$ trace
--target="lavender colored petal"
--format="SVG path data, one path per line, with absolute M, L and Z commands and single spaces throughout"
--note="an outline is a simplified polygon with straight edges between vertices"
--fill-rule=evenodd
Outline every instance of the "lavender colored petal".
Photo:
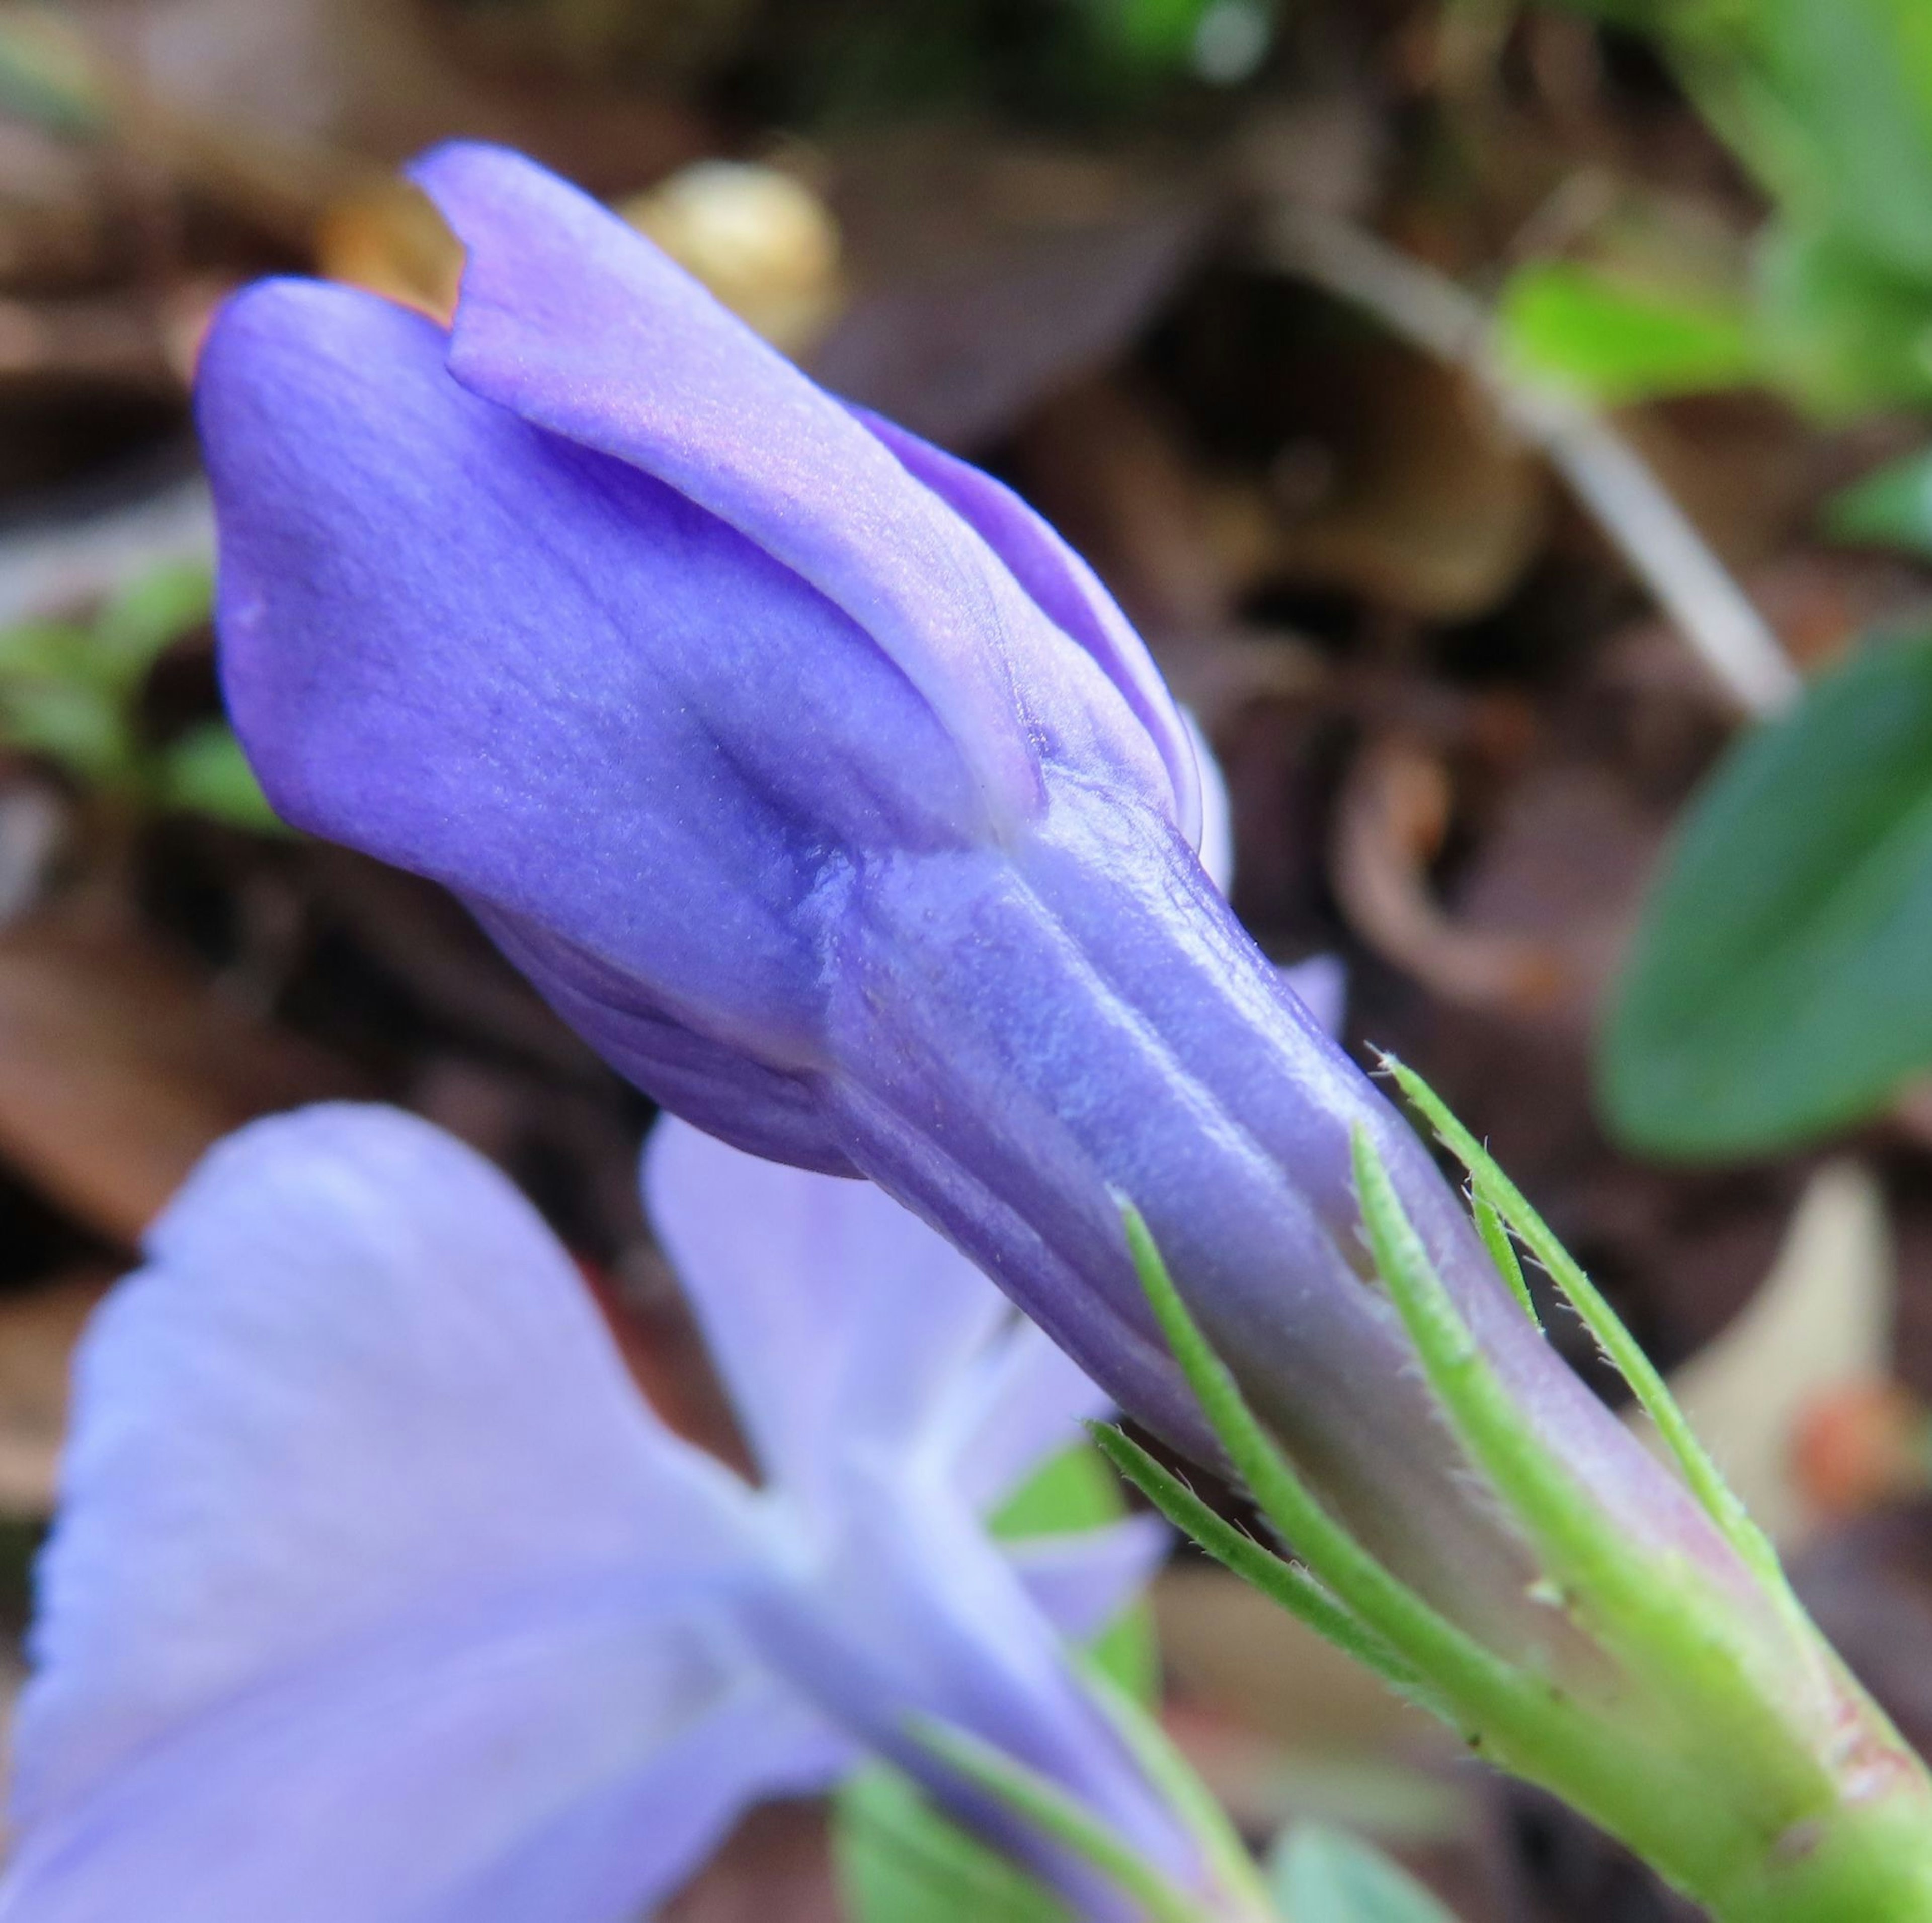
M 1190 710 L 1179 711 L 1192 744 L 1199 776 L 1201 796 L 1201 827 L 1195 840 L 1203 870 L 1224 897 L 1232 890 L 1235 866 L 1235 852 L 1232 802 L 1222 771 L 1201 726 Z
M 654 1610 L 648 1583 L 570 1583 L 484 1607 L 431 1613 L 240 1694 L 130 1759 L 86 1796 L 25 1832 L 0 1894 L 4 1923 L 85 1923 L 135 1917 L 158 1923 L 629 1923 L 682 1883 L 752 1799 L 820 1787 L 844 1752 L 817 1718 Z
M 40 1568 L 32 1679 L 16 1723 L 14 1817 L 30 1832 L 212 1704 L 340 1653 L 401 1618 L 608 1571 L 642 1571 L 664 1590 L 710 1583 L 745 1557 L 746 1493 L 725 1471 L 658 1425 L 634 1390 L 565 1253 L 512 1185 L 478 1157 L 424 1123 L 394 1111 L 340 1104 L 254 1125 L 213 1152 L 150 1234 L 148 1266 L 112 1296 L 83 1343 L 61 1519 Z
M 590 1002 L 589 1032 L 632 1072 L 722 1131 L 821 1166 L 840 1167 L 790 1069 L 810 1072 L 817 962 L 801 910 L 825 882 L 824 844 L 942 843 L 970 797 L 966 770 L 918 694 L 843 614 L 722 523 L 632 469 L 549 436 L 464 391 L 443 367 L 444 336 L 423 319 L 346 289 L 269 282 L 226 308 L 204 355 L 197 399 L 220 515 L 224 681 L 239 732 L 272 798 L 286 819 L 453 886 L 533 963 L 556 999 Z
M 656 1124 L 645 1152 L 644 1182 L 648 1214 L 689 1295 L 761 1463 L 772 1478 L 821 1490 L 846 1452 L 883 1449 L 902 1456 L 914 1447 L 947 1389 L 1012 1313 L 1003 1295 L 964 1257 L 873 1184 L 808 1173 L 746 1155 L 668 1114 Z
M 1338 956 L 1322 952 L 1280 969 L 1282 979 L 1324 1032 L 1332 1037 L 1340 1038 L 1346 1023 L 1348 981 L 1346 963 Z
M 1118 1914 L 1077 1866 L 941 1766 L 908 1733 L 910 1718 L 937 1719 L 976 1735 L 1058 1784 L 1178 1880 L 1190 1883 L 1202 1874 L 1197 1847 L 1175 1813 L 1150 1785 L 1076 1673 L 1066 1647 L 979 1520 L 940 1489 L 907 1489 L 896 1465 L 850 1465 L 846 1510 L 793 1583 L 747 1606 L 747 1633 L 776 1667 L 811 1690 L 829 1715 L 926 1783 L 966 1822 L 1011 1847 L 1108 1919 Z
M 1048 1459 L 1081 1439 L 1082 1424 L 1108 1413 L 1112 1401 L 1072 1359 L 1034 1324 L 1020 1319 L 980 1358 L 976 1367 L 956 1379 L 944 1404 L 935 1411 L 931 1424 L 934 1448 L 940 1456 L 949 1482 L 969 1506 L 983 1514 L 996 1508 Z
M 1090 654 L 1120 691 L 1155 744 L 1172 782 L 1172 815 L 1181 832 L 1208 853 L 1209 772 L 1200 765 L 1198 732 L 1175 704 L 1144 644 L 1091 568 L 1028 502 L 984 472 L 874 413 L 855 408 L 853 412 L 894 454 L 908 472 L 944 499 L 984 539 L 1048 619 Z M 1220 791 L 1222 830 L 1226 827 L 1225 789 Z M 1225 890 L 1228 876 L 1209 869 Z
M 1172 813 L 1173 782 L 1138 715 L 1092 657 L 1066 642 L 976 534 L 904 469 L 872 435 L 624 223 L 552 175 L 503 149 L 459 143 L 435 151 L 412 169 L 469 250 L 449 364 L 466 386 L 542 427 L 632 463 L 736 529 L 853 618 L 931 705 L 977 776 L 981 804 L 960 825 L 1010 827 L 1042 806 L 1039 752 L 1108 767 Z
M 1091 1640 L 1135 1598 L 1160 1567 L 1174 1545 L 1172 1533 L 1157 1517 L 1137 1514 L 1105 1527 L 1060 1535 L 1027 1538 L 1006 1545 L 1007 1555 L 1032 1600 L 1066 1639 L 1078 1643 Z

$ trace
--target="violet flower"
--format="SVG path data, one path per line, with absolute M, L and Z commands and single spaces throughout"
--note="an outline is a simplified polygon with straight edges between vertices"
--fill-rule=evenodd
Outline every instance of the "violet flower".
M 649 1198 L 765 1473 L 757 1490 L 662 1425 L 634 1390 L 566 1254 L 505 1178 L 451 1137 L 398 1110 L 334 1105 L 254 1125 L 214 1151 L 150 1234 L 148 1266 L 112 1296 L 84 1341 L 61 1517 L 40 1570 L 34 1672 L 16 1723 L 13 1857 L 0 1916 L 26 1923 L 595 1923 L 635 1919 L 683 1881 L 750 1801 L 824 1787 L 867 1744 L 897 1757 L 964 1817 L 1022 1850 L 1029 1841 L 908 1739 L 914 1713 L 962 1727 L 1044 1772 L 1176 1878 L 1198 1880 L 1196 1846 L 1077 1679 L 1060 1637 L 1094 1631 L 1148 1574 L 1165 1533 L 1151 1519 L 998 1549 L 977 1520 L 1096 1409 L 1097 1392 L 956 1254 L 877 1191 L 754 1161 L 670 1120 L 650 1149 Z M 1124 1914 L 1089 1872 L 1036 1845 L 1031 1859 L 1096 1918 Z
M 1154 1325 L 1125 1248 L 1116 1195 L 1138 1206 L 1196 1317 L 1324 1501 L 1388 1568 L 1491 1645 L 1604 1686 L 1565 1616 L 1538 1600 L 1536 1563 L 1454 1443 L 1362 1246 L 1351 1132 L 1366 1131 L 1433 1260 L 1504 1382 L 1638 1553 L 1687 1554 L 1756 1609 L 1749 1583 L 1708 1519 L 1573 1376 L 1514 1304 L 1429 1152 L 1281 982 L 1199 866 L 1199 783 L 1186 732 L 1144 650 L 1092 574 L 1016 496 L 958 460 L 824 394 L 622 223 L 536 166 L 500 150 L 452 146 L 416 169 L 469 250 L 452 331 L 354 291 L 296 281 L 258 286 L 227 308 L 203 358 L 198 409 L 218 511 L 223 673 L 237 728 L 270 798 L 287 819 L 452 887 L 556 1007 L 616 1065 L 667 1106 L 740 1146 L 809 1168 L 866 1173 L 950 1236 L 1127 1408 L 1204 1460 L 1214 1445 Z

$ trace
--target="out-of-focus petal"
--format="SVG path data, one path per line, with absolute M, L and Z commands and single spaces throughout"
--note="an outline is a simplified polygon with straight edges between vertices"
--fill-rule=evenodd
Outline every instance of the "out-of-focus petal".
M 1092 570 L 1026 502 L 982 471 L 868 410 L 852 410 L 893 453 L 910 474 L 943 498 L 985 540 L 1043 613 L 1090 654 L 1121 693 L 1154 744 L 1171 782 L 1172 810 L 1178 825 L 1209 860 L 1207 771 L 1198 765 L 1202 738 L 1178 709 L 1142 640 Z M 1210 864 L 1209 870 L 1225 891 L 1228 876 Z M 1227 812 L 1222 790 L 1221 828 L 1225 839 Z
M 86 1796 L 24 1833 L 0 1895 L 4 1923 L 96 1923 L 123 1917 L 158 1923 L 628 1923 L 675 1890 L 754 1798 L 818 1787 L 842 1754 L 818 1718 L 661 1618 L 648 1589 L 634 1583 L 529 1591 L 506 1604 L 430 1615 L 232 1699 L 134 1757 Z
M 1281 969 L 1282 978 L 1327 1034 L 1340 1039 L 1346 1022 L 1348 981 L 1346 964 L 1340 956 L 1322 952 Z
M 213 1152 L 150 1235 L 148 1266 L 113 1296 L 84 1342 L 60 1523 L 42 1562 L 32 1679 L 16 1725 L 14 1817 L 32 1831 L 210 1706 L 332 1661 L 396 1621 L 618 1571 L 654 1575 L 666 1593 L 727 1576 L 746 1556 L 747 1493 L 725 1470 L 658 1424 L 634 1389 L 564 1252 L 506 1179 L 454 1140 L 398 1111 L 340 1104 L 254 1125 Z
M 1036 758 L 1041 739 L 1076 759 L 1097 753 L 1148 789 L 1170 786 L 1150 741 L 1090 654 L 1070 647 L 972 529 L 907 472 L 873 436 L 624 223 L 552 175 L 503 149 L 461 143 L 435 151 L 412 169 L 469 250 L 450 351 L 450 368 L 472 391 L 553 432 L 632 463 L 736 529 L 850 615 L 926 698 L 978 776 L 982 809 L 962 827 L 1014 822 L 1036 812 L 1044 798 Z
M 974 1358 L 1012 1313 L 1000 1292 L 950 1244 L 872 1184 L 808 1173 L 746 1155 L 670 1115 L 654 1127 L 644 1161 L 647 1213 L 690 1296 L 737 1410 L 769 1475 L 820 1495 L 839 1457 L 879 1451 L 904 1457 Z
M 907 1490 L 890 1468 L 864 1476 L 854 1470 L 842 1529 L 821 1544 L 814 1571 L 746 1613 L 748 1634 L 782 1671 L 812 1691 L 830 1715 L 932 1787 L 946 1804 L 1094 1907 L 1079 1913 L 1109 1919 L 1126 1913 L 1109 1906 L 1078 1865 L 936 1762 L 908 1728 L 920 1716 L 963 1728 L 1058 1784 L 1146 1857 L 1184 1884 L 1200 1874 L 1198 1848 L 1180 1817 L 1151 1785 L 1078 1676 L 1066 1646 L 977 1519 L 942 1490 Z
M 1064 1636 L 1078 1643 L 1098 1634 L 1136 1596 L 1160 1568 L 1174 1545 L 1172 1534 L 1159 1517 L 1138 1514 L 1104 1527 L 1060 1535 L 1027 1538 L 1006 1545 L 1006 1553 L 1029 1595 Z
M 1080 1439 L 1082 1424 L 1108 1412 L 1111 1400 L 1065 1352 L 1033 1323 L 1017 1319 L 1001 1342 L 984 1355 L 976 1370 L 957 1380 L 944 1406 L 934 1412 L 928 1446 L 943 1453 L 945 1475 L 969 1505 L 982 1513 L 995 1508 L 1048 1458 Z

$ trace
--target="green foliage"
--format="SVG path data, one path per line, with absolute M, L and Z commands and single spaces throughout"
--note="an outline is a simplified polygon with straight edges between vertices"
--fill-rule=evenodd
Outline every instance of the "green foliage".
M 1570 387 L 1610 406 L 1655 396 L 1713 390 L 1749 383 L 1758 375 L 1760 362 L 1742 304 L 1708 290 L 1666 289 L 1627 282 L 1580 265 L 1546 261 L 1531 265 L 1511 278 L 1497 314 L 1503 349 L 1526 373 Z
M 1070 1913 L 1054 1895 L 1004 1857 L 939 1814 L 913 1782 L 890 1766 L 874 1763 L 860 1770 L 842 1786 L 836 1799 L 833 1835 L 835 1867 L 844 1909 L 854 1923 L 1072 1923 Z
M 1885 466 L 1839 493 L 1828 505 L 1826 518 L 1827 532 L 1844 541 L 1888 547 L 1932 559 L 1932 449 L 1924 449 Z
M 1691 1158 L 1778 1152 L 1872 1113 L 1932 1062 L 1932 996 L 1926 991 L 1932 939 L 1932 634 L 1868 645 L 1810 692 L 1796 711 L 1739 741 L 1696 801 L 1652 895 L 1600 1049 L 1599 1088 L 1607 1117 L 1623 1139 L 1652 1153 Z
M 1284 1836 L 1270 1865 L 1270 1883 L 1280 1915 L 1289 1923 L 1454 1923 L 1450 1912 L 1388 1857 L 1360 1839 L 1325 1826 L 1303 1824 Z
M 1756 260 L 1755 340 L 1764 379 L 1827 417 L 1846 417 L 1870 408 L 1932 403 L 1932 284 L 1900 274 L 1831 232 L 1776 228 L 1764 238 Z
M 156 771 L 156 799 L 160 807 L 200 816 L 258 834 L 284 833 L 284 825 L 268 804 L 232 731 L 224 722 L 209 721 L 189 730 L 160 751 Z
M 208 619 L 213 586 L 207 568 L 198 564 L 166 563 L 141 576 L 107 601 L 90 623 L 29 621 L 0 631 L 0 736 L 9 746 L 54 760 L 86 789 L 110 795 L 141 810 L 191 812 L 259 833 L 282 832 L 226 724 L 210 721 L 159 745 L 148 741 L 140 725 L 140 703 L 153 666 L 170 647 Z
M 1510 297 L 1512 306 L 1527 305 L 1538 358 L 1606 398 L 1628 400 L 1757 378 L 1827 415 L 1899 404 L 1932 404 L 1932 9 L 1912 0 L 1570 0 L 1576 9 L 1653 38 L 1708 121 L 1758 179 L 1778 210 L 1761 241 L 1745 325 L 1728 337 L 1717 315 L 1690 302 L 1611 299 L 1598 282 L 1544 283 L 1549 267 L 1527 269 Z

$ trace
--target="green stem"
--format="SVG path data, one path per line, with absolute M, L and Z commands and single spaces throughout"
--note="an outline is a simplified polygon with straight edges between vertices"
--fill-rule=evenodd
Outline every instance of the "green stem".
M 1226 1563 L 1460 1727 L 1480 1754 L 1565 1797 L 1726 1923 L 1932 1923 L 1932 1778 L 1833 1655 L 1792 1597 L 1768 1548 L 1718 1476 L 1666 1388 L 1609 1309 L 1501 1173 L 1452 1119 L 1452 1135 L 1501 1224 L 1522 1237 L 1630 1374 L 1693 1481 L 1755 1574 L 1768 1608 L 1760 1616 L 1680 1556 L 1638 1557 L 1574 1479 L 1562 1456 L 1514 1404 L 1430 1261 L 1367 1139 L 1355 1141 L 1358 1194 L 1377 1268 L 1450 1430 L 1540 1556 L 1550 1600 L 1594 1641 L 1621 1684 L 1575 1694 L 1558 1679 L 1478 1644 L 1384 1567 L 1324 1508 L 1252 1412 L 1184 1304 L 1138 1212 L 1120 1197 L 1130 1252 L 1162 1331 L 1236 1473 L 1307 1567 L 1300 1570 L 1242 1537 L 1124 1436 L 1102 1445 L 1152 1502 Z
M 1730 1887 L 1706 1893 L 1704 1900 L 1718 1923 L 1927 1923 L 1932 1917 L 1932 1796 L 1921 1779 L 1904 1777 L 1879 1801 L 1846 1805 L 1780 1841 Z

